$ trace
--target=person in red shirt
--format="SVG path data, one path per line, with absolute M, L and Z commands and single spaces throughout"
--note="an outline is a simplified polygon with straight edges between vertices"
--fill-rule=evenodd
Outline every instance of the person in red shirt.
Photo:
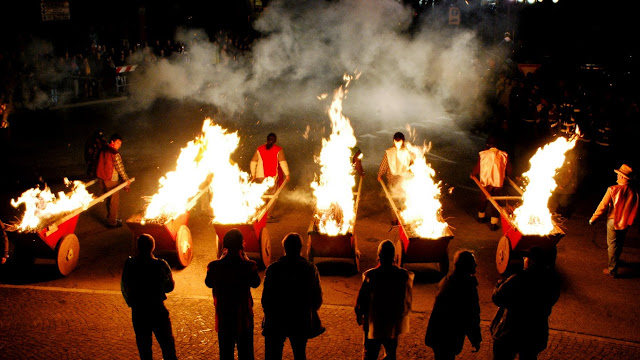
M 282 147 L 276 145 L 277 138 L 275 133 L 268 134 L 266 143 L 258 147 L 251 161 L 250 167 L 252 179 L 260 181 L 267 177 L 275 177 L 277 181 L 275 182 L 279 185 L 285 180 L 283 179 L 289 180 L 289 169 Z
M 275 185 L 270 192 L 274 194 L 277 189 L 285 180 L 285 178 L 287 182 L 290 178 L 288 165 L 282 147 L 276 145 L 277 138 L 275 133 L 269 133 L 267 137 L 267 142 L 258 147 L 250 163 L 250 168 L 252 180 L 259 182 L 263 181 L 266 177 L 276 177 Z M 277 218 L 273 214 L 275 211 L 275 205 L 271 207 L 271 214 L 268 218 L 268 222 L 277 222 Z
M 602 270 L 604 274 L 615 278 L 618 274 L 619 259 L 622 252 L 627 231 L 629 226 L 633 224 L 638 209 L 639 197 L 638 192 L 631 180 L 634 178 L 633 170 L 630 166 L 623 164 L 620 169 L 614 170 L 617 174 L 617 185 L 610 186 L 607 190 L 602 200 L 589 221 L 590 226 L 603 214 L 607 211 L 607 235 L 608 257 L 608 267 Z

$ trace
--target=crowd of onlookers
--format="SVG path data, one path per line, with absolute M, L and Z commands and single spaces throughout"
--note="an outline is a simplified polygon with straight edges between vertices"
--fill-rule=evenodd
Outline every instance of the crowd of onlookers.
M 7 116 L 11 109 L 23 108 L 30 109 L 44 108 L 64 104 L 126 94 L 128 89 L 127 71 L 118 71 L 119 67 L 134 65 L 138 67 L 128 71 L 136 71 L 163 58 L 184 56 L 188 62 L 188 54 L 185 44 L 168 39 L 133 44 L 126 39 L 120 40 L 118 44 L 100 44 L 95 41 L 85 48 L 76 51 L 69 49 L 62 52 L 47 43 L 31 39 L 28 43 L 15 51 L 4 49 L 0 50 L 0 103 L 6 108 L 0 111 Z M 222 62 L 234 59 L 238 53 L 245 50 L 248 45 L 248 40 L 219 33 L 215 40 L 220 51 L 211 61 Z
M 590 175 L 609 174 L 622 163 L 633 164 L 638 156 L 633 148 L 635 139 L 640 129 L 640 112 L 638 91 L 633 91 L 632 79 L 615 74 L 624 74 L 621 70 L 596 64 L 574 64 L 561 68 L 554 62 L 538 64 L 517 63 L 507 56 L 506 61 L 493 72 L 490 103 L 492 110 L 485 123 L 485 130 L 501 135 L 504 147 L 511 155 L 518 170 L 528 170 L 528 160 L 538 147 L 548 143 L 556 136 L 569 136 L 579 131 L 580 137 L 576 147 L 576 157 L 581 164 L 580 181 Z

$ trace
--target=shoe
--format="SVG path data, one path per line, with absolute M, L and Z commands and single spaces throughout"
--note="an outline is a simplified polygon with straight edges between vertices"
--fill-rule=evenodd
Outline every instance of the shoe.
M 490 231 L 494 231 L 498 230 L 499 227 L 498 224 L 490 224 Z
M 617 273 L 613 271 L 611 271 L 607 268 L 606 268 L 602 270 L 603 274 L 612 278 L 617 278 Z
M 488 222 L 488 218 L 486 217 L 476 217 L 476 221 L 479 223 L 484 223 Z

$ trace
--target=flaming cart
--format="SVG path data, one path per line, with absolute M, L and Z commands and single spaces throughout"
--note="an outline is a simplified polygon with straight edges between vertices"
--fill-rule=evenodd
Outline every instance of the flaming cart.
M 50 259 L 54 259 L 61 275 L 65 276 L 71 273 L 77 265 L 80 248 L 78 237 L 74 234 L 78 219 L 81 213 L 94 205 L 103 201 L 108 197 L 125 187 L 128 183 L 123 183 L 118 186 L 98 197 L 85 207 L 79 208 L 58 219 L 54 220 L 37 231 L 28 233 L 27 232 L 21 233 L 9 228 L 6 230 L 13 233 L 11 237 L 15 245 L 15 257 L 18 262 L 24 264 L 32 264 L 36 258 Z M 93 180 L 85 184 L 85 188 L 93 185 L 97 180 Z M 135 178 L 131 178 L 130 182 L 135 181 Z
M 269 209 L 272 207 L 288 180 L 284 180 L 273 195 L 264 195 L 263 198 L 268 201 L 256 214 L 251 222 L 238 224 L 226 224 L 214 223 L 214 227 L 216 234 L 216 240 L 218 255 L 219 259 L 223 253 L 223 244 L 222 240 L 227 232 L 235 227 L 243 234 L 244 248 L 245 254 L 250 258 L 257 261 L 260 267 L 265 268 L 269 266 L 271 262 L 271 243 L 269 233 L 266 227 L 268 214 Z
M 404 224 L 400 213 L 387 187 L 383 181 L 380 181 L 386 196 L 398 220 L 399 238 L 395 245 L 396 251 L 396 261 L 399 266 L 409 263 L 438 263 L 440 273 L 444 275 L 448 274 L 449 266 L 448 245 L 454 236 L 449 226 L 446 227 L 444 235 L 435 239 L 423 238 L 416 235 L 408 225 Z
M 156 250 L 160 253 L 166 253 L 175 256 L 179 266 L 183 268 L 189 265 L 192 259 L 193 254 L 192 249 L 192 238 L 191 233 L 187 225 L 189 216 L 189 212 L 195 205 L 202 195 L 208 191 L 208 187 L 202 187 L 200 191 L 190 200 L 186 207 L 186 211 L 175 217 L 162 222 L 150 220 L 145 220 L 143 212 L 138 213 L 129 218 L 126 222 L 128 226 L 134 235 L 133 247 L 136 247 L 136 240 L 138 236 L 145 233 L 151 235 L 155 241 Z
M 520 195 L 496 196 L 491 196 L 481 184 L 476 177 L 470 176 L 487 198 L 500 214 L 503 235 L 499 241 L 496 253 L 496 263 L 497 269 L 500 274 L 505 274 L 512 264 L 522 261 L 521 252 L 529 249 L 534 246 L 540 247 L 548 254 L 551 264 L 555 264 L 557 250 L 556 245 L 565 234 L 555 223 L 553 229 L 549 234 L 543 235 L 526 235 L 521 232 L 512 220 L 512 213 L 514 206 L 508 203 L 511 201 L 522 201 L 523 191 L 514 181 L 507 177 L 506 179 L 509 183 Z M 505 207 L 501 206 L 497 201 L 505 201 Z
M 309 261 L 314 262 L 315 257 L 342 258 L 353 259 L 356 272 L 359 272 L 359 265 L 360 253 L 357 247 L 357 238 L 354 233 L 353 227 L 350 232 L 346 234 L 333 236 L 320 233 L 318 229 L 317 219 L 311 221 L 308 231 L 308 249 L 307 254 Z M 355 197 L 355 214 L 357 217 L 357 212 L 360 198 L 363 179 L 361 175 L 359 182 L 357 192 L 353 193 Z

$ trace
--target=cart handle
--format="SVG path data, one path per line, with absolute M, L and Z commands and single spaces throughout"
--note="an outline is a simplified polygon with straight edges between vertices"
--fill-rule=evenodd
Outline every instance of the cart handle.
M 511 178 L 507 177 L 506 178 L 509 182 L 513 188 L 515 188 L 522 196 L 524 193 L 524 192 L 521 187 L 516 184 Z
M 398 219 L 400 227 L 401 225 L 402 227 L 401 219 L 402 219 L 399 214 L 399 212 L 390 194 L 386 185 L 382 179 L 379 179 L 379 181 L 389 202 L 390 203 L 395 214 Z
M 270 199 L 266 206 L 262 209 L 257 217 L 257 219 L 262 219 L 265 214 L 268 210 L 273 204 L 284 187 L 289 180 L 285 178 L 285 179 L 274 194 L 269 196 L 271 198 Z
M 356 195 L 355 207 L 354 212 L 355 216 L 357 216 L 358 206 L 359 208 L 359 203 L 361 195 L 361 191 L 363 182 L 363 178 L 364 177 L 360 176 L 358 187 L 358 189 L 356 193 L 353 194 Z
M 76 216 L 80 213 L 88 209 L 98 203 L 102 201 L 116 192 L 127 186 L 131 183 L 135 181 L 135 178 L 130 178 L 129 181 L 123 183 L 112 189 L 106 193 L 95 199 L 85 207 L 82 207 L 75 210 L 47 227 L 47 236 L 51 233 L 57 229 L 57 227 L 70 219 Z
M 470 177 L 477 185 L 482 192 L 483 192 L 485 196 L 491 203 L 496 209 L 505 219 L 509 219 L 509 214 L 497 203 L 495 199 L 499 197 L 493 197 L 480 183 L 480 182 L 475 176 L 471 175 Z

